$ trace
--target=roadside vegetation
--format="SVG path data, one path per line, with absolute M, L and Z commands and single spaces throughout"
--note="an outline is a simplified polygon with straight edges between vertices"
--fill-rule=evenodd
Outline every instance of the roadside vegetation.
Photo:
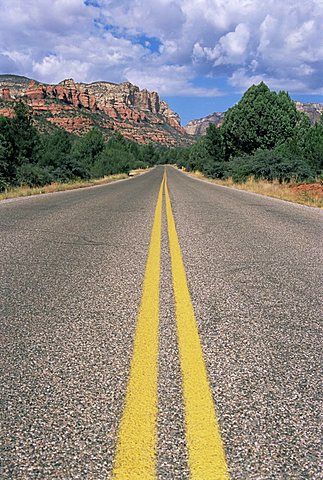
M 147 168 L 159 162 L 161 147 L 150 145 L 140 145 L 126 139 L 118 132 L 114 132 L 107 141 L 98 128 L 94 128 L 81 137 L 70 134 L 63 129 L 57 128 L 51 133 L 39 133 L 34 126 L 31 114 L 27 106 L 20 102 L 15 105 L 15 114 L 13 118 L 0 117 L 0 194 L 13 196 L 21 193 L 35 191 L 50 191 L 71 188 L 110 181 L 111 176 L 122 174 L 125 178 L 131 170 Z
M 200 172 L 203 176 L 224 184 L 306 204 L 321 206 L 322 188 L 297 188 L 302 184 L 323 184 L 323 121 L 312 126 L 306 115 L 297 111 L 295 105 L 286 92 L 274 93 L 263 82 L 258 85 L 250 87 L 237 104 L 226 112 L 223 124 L 219 129 L 210 123 L 206 134 L 189 147 L 168 148 L 153 144 L 141 145 L 126 139 L 119 132 L 111 132 L 111 137 L 106 140 L 99 128 L 94 128 L 82 137 L 77 137 L 58 128 L 51 133 L 40 133 L 36 130 L 28 107 L 22 103 L 16 103 L 14 118 L 0 117 L 0 193 L 8 194 L 13 189 L 40 188 L 42 192 L 47 184 L 49 191 L 58 190 L 66 183 L 73 188 L 82 184 L 94 183 L 105 177 L 118 174 L 127 175 L 130 170 L 149 167 L 158 164 L 175 164 L 189 172 Z
M 205 136 L 201 137 L 193 146 L 187 149 L 177 149 L 172 155 L 177 165 L 189 172 L 200 172 L 203 176 L 225 185 L 314 206 L 322 206 L 323 160 L 323 119 L 313 126 L 306 115 L 297 111 L 295 105 L 286 92 L 273 93 L 263 82 L 256 86 L 252 86 L 243 96 L 239 103 L 226 112 L 223 125 L 219 128 L 210 124 Z
M 88 187 L 102 185 L 127 178 L 128 178 L 128 174 L 122 173 L 120 174 L 110 175 L 98 179 L 86 180 L 82 180 L 78 179 L 67 182 L 55 182 L 41 186 L 29 186 L 25 185 L 8 187 L 7 189 L 0 192 L 0 200 L 16 198 L 21 197 L 30 196 L 47 193 L 52 193 L 62 191 L 71 190 Z M 138 169 L 138 174 L 140 171 Z
M 283 182 L 276 180 L 271 181 L 262 179 L 256 179 L 253 177 L 249 177 L 245 182 L 234 182 L 232 177 L 224 179 L 213 178 L 207 177 L 198 171 L 193 172 L 187 172 L 191 175 L 203 180 L 223 186 L 256 193 L 263 195 L 309 206 L 323 208 L 323 184 L 319 182 L 315 183 L 299 183 L 291 181 Z

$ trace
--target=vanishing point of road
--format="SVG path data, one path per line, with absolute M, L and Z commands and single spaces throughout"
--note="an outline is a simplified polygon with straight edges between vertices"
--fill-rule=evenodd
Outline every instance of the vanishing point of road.
M 0 479 L 187 480 L 317 480 L 322 478 L 321 464 L 322 282 L 322 211 L 214 185 L 188 176 L 172 167 L 159 166 L 136 178 L 97 187 L 0 202 L 0 269 L 1 452 Z

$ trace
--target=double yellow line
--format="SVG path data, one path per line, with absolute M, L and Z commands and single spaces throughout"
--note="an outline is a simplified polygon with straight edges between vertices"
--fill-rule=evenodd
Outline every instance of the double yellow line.
M 145 480 L 157 478 L 156 464 L 157 424 L 158 340 L 159 318 L 159 292 L 162 210 L 163 191 L 165 191 L 165 199 L 172 272 L 173 289 L 175 300 L 177 331 L 182 377 L 186 431 L 186 436 L 189 458 L 190 477 L 194 480 L 225 480 L 229 478 L 223 447 L 204 360 L 195 317 L 188 286 L 169 195 L 167 183 L 167 175 L 165 170 L 158 196 L 144 280 L 142 296 L 135 334 L 133 354 L 124 408 L 119 431 L 113 473 L 114 480 Z

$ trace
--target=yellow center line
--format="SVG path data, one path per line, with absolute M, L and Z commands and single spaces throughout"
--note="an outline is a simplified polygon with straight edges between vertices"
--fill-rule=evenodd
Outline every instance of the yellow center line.
M 119 430 L 113 473 L 113 479 L 118 480 L 146 480 L 156 478 L 156 444 L 157 434 L 156 430 L 157 404 L 158 347 L 159 305 L 160 260 L 161 242 L 162 202 L 163 189 L 165 181 L 165 174 L 159 190 L 146 267 L 141 302 L 135 334 L 133 353 L 124 409 Z
M 169 195 L 166 176 L 164 181 L 165 189 L 166 209 L 170 249 L 174 296 L 175 297 L 177 330 L 181 368 L 183 380 L 183 389 L 186 429 L 186 436 L 189 458 L 189 466 L 192 480 L 224 480 L 229 478 L 223 446 L 209 383 L 196 321 L 187 282 L 185 268 L 183 262 Z
M 186 430 L 186 437 L 189 456 L 190 478 L 194 480 L 225 480 L 229 478 L 226 461 L 205 364 L 196 321 L 189 291 L 167 185 L 166 171 L 159 190 L 146 267 L 140 309 L 138 314 L 130 372 L 126 395 L 126 399 L 119 430 L 113 473 L 114 480 L 147 480 L 156 478 L 157 404 L 158 348 L 160 263 L 161 241 L 162 194 L 165 188 L 166 211 L 176 312 L 177 331 L 182 375 Z

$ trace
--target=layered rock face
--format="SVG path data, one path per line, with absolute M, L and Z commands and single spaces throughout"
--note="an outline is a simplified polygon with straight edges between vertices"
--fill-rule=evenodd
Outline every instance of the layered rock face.
M 64 80 L 57 85 L 47 85 L 22 77 L 10 75 L 0 75 L 0 108 L 7 116 L 12 113 L 11 103 L 18 100 L 26 102 L 31 108 L 36 118 L 41 117 L 52 124 L 60 126 L 70 132 L 81 134 L 89 130 L 92 126 L 96 125 L 109 130 L 118 130 L 126 137 L 145 144 L 150 141 L 171 145 L 185 143 L 189 141 L 187 134 L 180 124 L 180 119 L 159 96 L 156 92 L 142 90 L 128 82 L 117 84 L 106 82 L 97 82 L 89 84 L 76 83 L 71 79 Z
M 298 102 L 299 101 L 295 102 L 297 110 L 298 110 L 305 113 L 310 119 L 312 123 L 315 123 L 320 121 L 321 115 L 323 115 L 323 104 L 317 103 L 306 103 Z
M 210 123 L 215 124 L 218 128 L 222 125 L 224 117 L 224 112 L 215 112 L 212 114 L 207 116 L 200 119 L 190 121 L 184 128 L 187 134 L 192 135 L 204 135 Z
M 215 124 L 218 128 L 222 125 L 224 118 L 225 112 L 216 112 L 205 117 L 195 120 L 190 121 L 184 128 L 187 134 L 194 136 L 204 135 L 210 123 Z M 309 103 L 295 102 L 296 108 L 300 111 L 305 113 L 310 119 L 312 123 L 320 121 L 320 118 L 323 113 L 323 104 L 317 103 Z

